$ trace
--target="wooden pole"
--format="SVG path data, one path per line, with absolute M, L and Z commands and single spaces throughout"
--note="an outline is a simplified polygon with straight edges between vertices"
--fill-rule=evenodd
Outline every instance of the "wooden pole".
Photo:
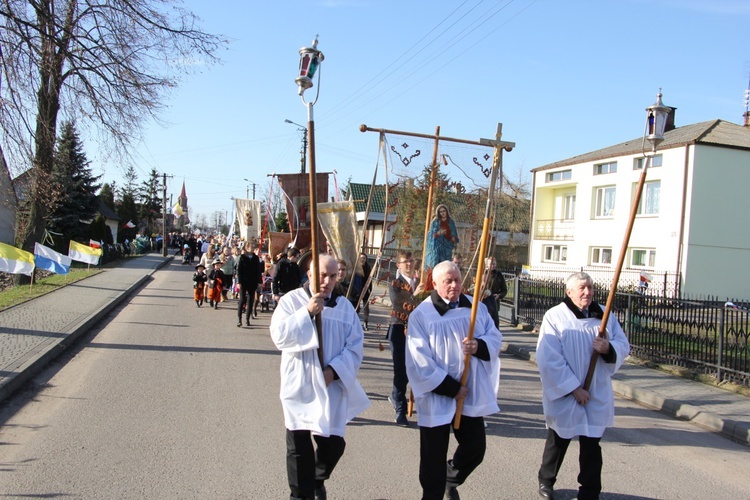
M 502 124 L 498 124 L 496 135 L 492 170 L 486 205 L 479 251 L 479 258 L 477 264 L 477 277 L 481 280 L 484 274 L 485 260 L 491 230 L 490 223 L 492 216 L 495 186 L 498 177 L 498 173 L 502 170 L 502 154 L 503 146 L 501 142 L 502 130 Z M 469 328 L 467 336 L 468 340 L 473 340 L 476 321 L 476 317 L 483 290 L 480 281 L 476 281 L 470 319 Z M 464 369 L 461 379 L 461 386 L 465 387 L 467 383 L 471 359 L 471 353 L 464 355 Z M 457 399 L 456 411 L 454 419 L 454 429 L 458 429 L 460 425 L 463 403 L 463 399 Z
M 318 239 L 317 200 L 316 177 L 315 146 L 314 133 L 313 102 L 306 103 L 308 114 L 308 134 L 309 186 L 311 240 L 312 251 L 310 284 L 312 294 L 319 293 L 320 287 L 319 253 L 318 246 Z M 318 343 L 318 347 L 317 351 L 321 369 L 324 369 L 324 358 L 322 328 L 322 314 L 320 313 L 315 316 L 315 321 Z
M 606 327 L 613 305 L 621 272 L 627 251 L 631 234 L 645 182 L 647 170 L 650 165 L 651 156 L 647 156 L 645 164 L 640 176 L 630 213 L 621 248 L 610 289 L 598 334 L 598 337 L 602 338 L 606 337 Z M 592 354 L 587 374 L 582 388 L 587 391 L 589 390 L 595 370 L 599 354 L 595 349 Z

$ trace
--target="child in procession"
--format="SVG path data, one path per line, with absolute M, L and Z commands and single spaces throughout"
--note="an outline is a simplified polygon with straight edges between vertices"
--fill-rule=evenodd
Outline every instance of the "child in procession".
M 226 280 L 226 277 L 222 270 L 222 263 L 221 259 L 217 257 L 212 263 L 213 268 L 208 272 L 207 279 L 209 304 L 213 309 L 218 309 L 218 305 L 222 300 L 223 286 Z
M 205 271 L 205 267 L 203 264 L 199 264 L 195 267 L 196 271 L 193 276 L 194 299 L 197 307 L 201 307 L 203 303 L 204 299 L 204 288 L 207 278 Z

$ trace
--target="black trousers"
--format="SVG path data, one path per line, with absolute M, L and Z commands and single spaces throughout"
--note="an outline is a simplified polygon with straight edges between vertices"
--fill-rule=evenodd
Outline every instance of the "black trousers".
M 397 415 L 406 414 L 407 410 L 407 402 L 406 391 L 408 380 L 405 363 L 406 337 L 404 333 L 405 329 L 405 325 L 399 324 L 392 324 L 389 328 L 388 336 L 390 343 L 393 365 L 393 387 L 391 395 L 395 411 Z
M 247 306 L 245 314 L 246 322 L 248 322 L 251 315 L 254 303 L 257 286 L 258 285 L 246 286 L 240 283 L 239 293 L 238 310 L 237 312 L 240 322 L 242 318 L 242 312 L 243 306 L 247 301 Z
M 482 301 L 486 306 L 491 317 L 496 327 L 499 328 L 499 317 L 498 304 L 497 300 L 494 295 L 490 295 L 482 300 Z
M 601 472 L 603 463 L 600 443 L 600 438 L 593 438 L 579 435 L 579 470 L 578 481 L 580 485 L 577 499 L 583 500 L 598 499 L 601 491 Z M 561 438 L 552 428 L 548 430 L 542 461 L 538 476 L 539 482 L 551 487 L 555 484 L 557 475 L 562 464 L 571 439 Z
M 486 438 L 483 418 L 462 416 L 459 428 L 453 430 L 458 446 L 451 460 L 446 461 L 452 424 L 435 427 L 420 427 L 420 458 L 419 477 L 423 492 L 422 500 L 442 500 L 447 486 L 459 487 L 483 460 L 486 448 Z
M 330 476 L 344 452 L 345 446 L 344 438 L 339 436 L 322 437 L 305 430 L 291 431 L 287 429 L 286 434 L 288 482 L 291 490 L 290 499 L 314 499 L 314 490 L 320 487 Z M 313 439 L 314 439 L 317 449 L 313 448 Z

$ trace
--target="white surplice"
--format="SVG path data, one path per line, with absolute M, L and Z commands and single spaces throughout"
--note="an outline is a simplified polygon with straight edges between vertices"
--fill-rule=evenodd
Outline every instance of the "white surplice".
M 456 411 L 456 399 L 432 392 L 448 375 L 459 382 L 465 367 L 461 341 L 468 336 L 471 307 L 461 307 L 449 310 L 442 317 L 432 303 L 432 298 L 428 297 L 410 315 L 407 335 L 406 368 L 416 405 L 419 426 L 434 427 L 451 423 Z M 469 391 L 463 405 L 462 415 L 473 417 L 486 416 L 498 412 L 497 395 L 499 387 L 500 361 L 498 357 L 502 342 L 502 335 L 495 326 L 484 304 L 480 302 L 475 323 L 474 338 L 483 340 L 488 348 L 490 359 L 486 362 L 472 355 L 470 363 L 467 384 Z
M 315 325 L 306 308 L 309 298 L 305 288 L 299 288 L 282 296 L 272 318 L 270 329 L 272 339 L 282 354 L 280 367 L 281 383 L 280 393 L 286 428 L 290 430 L 309 430 L 318 435 L 327 436 L 333 435 L 344 436 L 346 423 L 370 406 L 370 401 L 356 378 L 363 358 L 363 331 L 357 314 L 349 301 L 343 296 L 338 297 L 335 307 L 325 307 L 322 314 L 324 364 L 334 369 L 339 378 L 326 387 L 317 352 L 318 343 Z
M 630 350 L 629 342 L 614 315 L 610 315 L 607 325 L 608 340 L 616 353 L 616 361 L 608 364 L 599 356 L 590 388 L 590 398 L 586 405 L 578 404 L 571 392 L 582 386 L 588 370 L 593 349 L 593 340 L 597 335 L 602 320 L 595 318 L 578 318 L 564 302 L 547 311 L 543 319 L 537 343 L 536 359 L 543 387 L 543 406 L 547 427 L 551 428 L 561 437 L 569 439 L 575 436 L 601 437 L 607 427 L 614 425 L 614 401 L 611 378 L 623 363 Z

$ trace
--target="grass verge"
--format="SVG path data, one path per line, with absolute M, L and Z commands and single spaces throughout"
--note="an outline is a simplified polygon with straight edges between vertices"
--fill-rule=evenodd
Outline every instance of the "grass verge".
M 100 273 L 102 270 L 98 268 L 84 269 L 86 268 L 71 268 L 69 273 L 66 275 L 53 274 L 35 281 L 32 286 L 26 285 L 15 286 L 0 292 L 0 310 L 10 307 L 45 294 L 59 289 L 67 285 Z

